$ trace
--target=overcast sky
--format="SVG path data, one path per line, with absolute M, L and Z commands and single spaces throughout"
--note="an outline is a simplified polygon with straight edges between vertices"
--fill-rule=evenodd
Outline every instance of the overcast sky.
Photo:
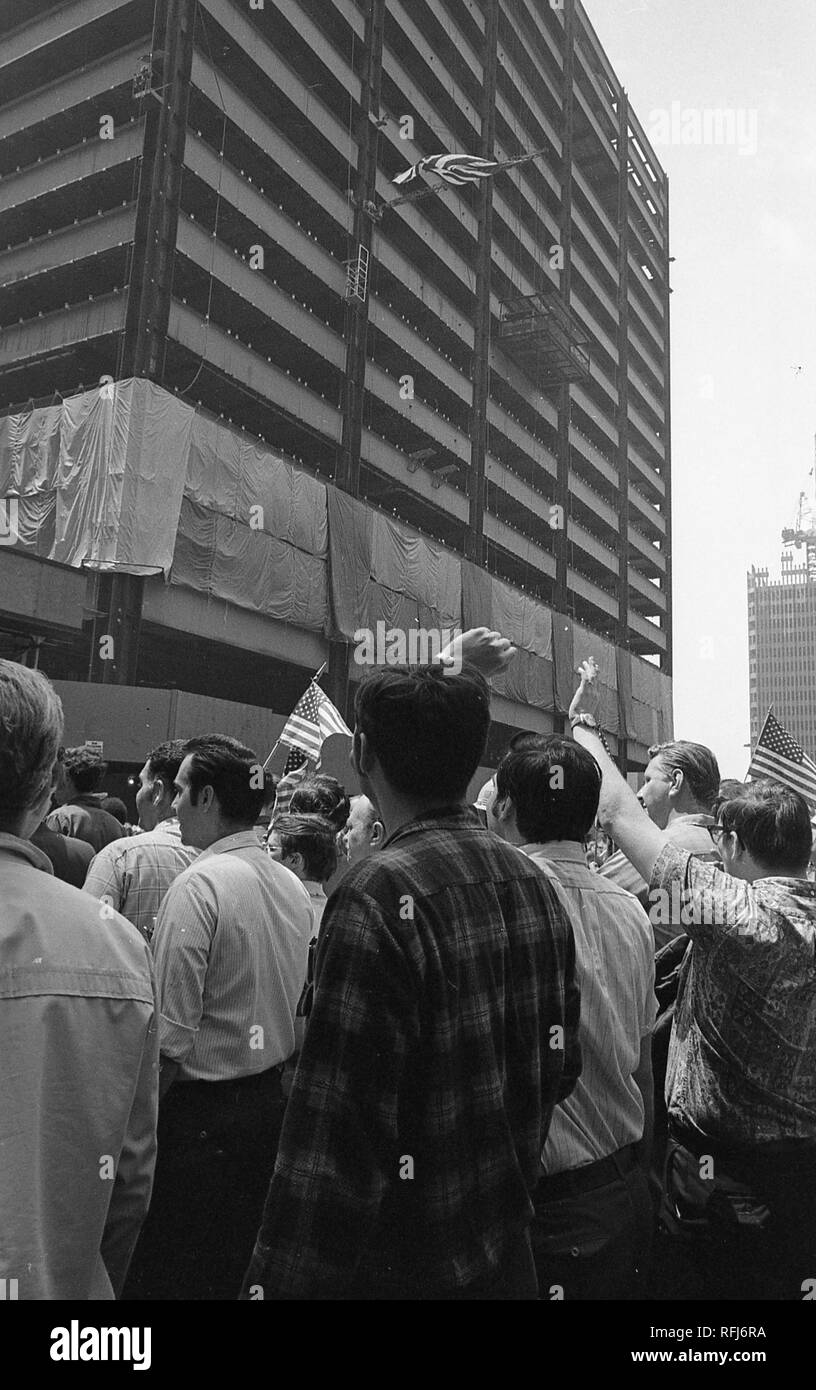
M 694 129 L 684 112 L 734 111 L 734 145 L 659 144 L 655 149 L 669 177 L 672 269 L 672 449 L 674 592 L 674 706 L 676 735 L 707 743 L 719 757 L 722 775 L 744 777 L 749 752 L 746 572 L 753 564 L 779 570 L 782 526 L 793 525 L 800 490 L 809 486 L 816 426 L 816 0 L 585 0 L 585 9 L 647 133 L 658 132 L 659 113 L 678 103 L 675 131 Z

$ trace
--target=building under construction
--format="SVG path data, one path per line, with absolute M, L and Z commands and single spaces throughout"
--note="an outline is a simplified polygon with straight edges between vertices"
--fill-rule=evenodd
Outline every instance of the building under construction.
M 671 733 L 671 600 L 668 180 L 580 4 L 513 0 L 123 0 L 29 1 L 0 44 L 0 490 L 7 525 L 0 554 L 0 653 L 38 665 L 60 683 L 71 741 L 99 738 L 114 763 L 140 761 L 146 742 L 213 726 L 270 744 L 313 670 L 328 662 L 325 689 L 347 711 L 354 688 L 354 632 L 360 628 L 482 622 L 502 628 L 522 649 L 514 670 L 495 684 L 493 756 L 513 728 L 561 728 L 577 661 L 592 650 L 601 664 L 604 721 L 631 769 L 644 765 L 648 744 Z M 497 166 L 488 178 L 455 186 L 430 173 L 397 185 L 394 176 L 440 152 L 482 157 Z
M 780 579 L 770 579 L 768 568 L 753 568 L 747 577 L 748 599 L 750 719 L 751 745 L 754 749 L 770 706 L 777 718 L 812 758 L 816 753 L 816 581 L 816 498 L 801 492 L 795 527 L 785 529 L 781 535 L 786 548 L 782 553 Z M 802 552 L 801 560 L 793 554 L 791 546 Z

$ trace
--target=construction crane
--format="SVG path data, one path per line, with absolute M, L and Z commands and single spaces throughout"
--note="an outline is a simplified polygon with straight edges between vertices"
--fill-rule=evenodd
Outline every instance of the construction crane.
M 816 449 L 815 447 L 814 464 L 809 474 L 813 481 L 810 495 L 804 491 L 800 492 L 795 528 L 783 528 L 782 539 L 785 546 L 792 545 L 798 549 L 805 545 L 808 582 L 816 582 Z

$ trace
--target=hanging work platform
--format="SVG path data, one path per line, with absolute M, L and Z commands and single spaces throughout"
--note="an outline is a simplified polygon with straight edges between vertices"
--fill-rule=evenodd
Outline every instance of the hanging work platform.
M 590 338 L 572 316 L 554 289 L 506 301 L 502 305 L 500 328 L 500 341 L 503 350 L 523 367 L 526 373 L 540 386 L 588 380 L 590 376 Z

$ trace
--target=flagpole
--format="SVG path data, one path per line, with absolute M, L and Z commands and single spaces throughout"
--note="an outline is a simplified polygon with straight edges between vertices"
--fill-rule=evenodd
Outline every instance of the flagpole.
M 422 188 L 387 201 L 374 213 L 367 209 L 374 220 L 380 221 L 384 210 L 408 203 L 417 201 L 423 198 L 449 189 L 458 188 L 462 186 L 443 181 L 439 184 Z M 497 163 L 496 168 L 485 177 L 492 177 L 508 168 L 517 166 L 530 161 L 546 153 L 549 147 L 543 147 L 529 153 L 512 159 Z
M 318 680 L 327 668 L 328 663 L 324 662 L 321 666 L 311 678 L 309 684 L 310 685 Z M 282 739 L 279 737 L 263 765 L 264 772 L 273 757 Z

